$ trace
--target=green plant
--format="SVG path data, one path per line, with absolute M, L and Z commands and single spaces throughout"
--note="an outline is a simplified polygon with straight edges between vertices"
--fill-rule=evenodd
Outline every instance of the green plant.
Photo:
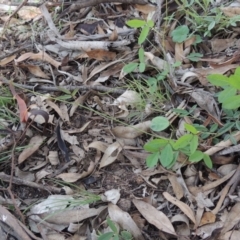
M 189 25 L 193 31 L 199 33 L 200 35 L 207 36 L 211 36 L 214 30 L 215 31 L 224 30 L 230 26 L 236 26 L 236 22 L 240 21 L 240 16 L 230 17 L 225 16 L 219 7 L 215 7 L 211 5 L 211 0 L 176 0 L 176 1 L 179 6 L 179 11 L 183 13 L 185 15 L 185 19 L 190 23 Z
M 145 144 L 144 147 L 145 150 L 152 153 L 146 158 L 146 163 L 148 167 L 154 167 L 159 161 L 165 168 L 171 168 L 175 163 L 180 153 L 185 155 L 188 160 L 193 163 L 203 160 L 208 167 L 212 169 L 212 162 L 209 156 L 197 149 L 199 144 L 199 136 L 198 136 L 200 132 L 193 126 L 185 123 L 185 129 L 189 132 L 176 140 L 161 138 L 152 140 Z M 167 119 L 163 117 L 157 117 L 152 120 L 152 124 L 151 126 L 152 130 L 157 131 L 161 131 L 165 129 L 170 125 Z
M 151 30 L 152 27 L 153 29 L 154 23 L 152 20 L 147 21 L 136 19 L 131 20 L 127 21 L 127 25 L 133 28 L 140 28 L 141 30 L 140 34 L 138 38 L 138 44 L 140 45 L 146 40 L 150 30 Z M 138 49 L 139 62 L 132 62 L 124 66 L 123 71 L 126 73 L 130 73 L 134 71 L 134 70 L 138 68 L 139 70 L 139 72 L 144 72 L 146 67 L 144 59 L 144 50 L 142 47 Z
M 221 103 L 223 108 L 226 109 L 236 109 L 240 107 L 240 94 L 239 96 L 238 92 L 240 89 L 240 80 L 239 82 L 240 74 L 240 67 L 236 68 L 236 69 L 234 74 L 228 77 L 221 74 L 212 74 L 207 77 L 208 81 L 214 85 L 223 88 L 224 90 L 219 92 L 217 95 L 218 99 L 218 102 Z
M 99 235 L 98 240 L 131 240 L 132 238 L 132 236 L 130 232 L 124 230 L 119 232 L 119 230 L 115 223 L 109 218 L 107 218 L 107 223 L 108 225 L 112 231 L 104 233 L 99 233 Z

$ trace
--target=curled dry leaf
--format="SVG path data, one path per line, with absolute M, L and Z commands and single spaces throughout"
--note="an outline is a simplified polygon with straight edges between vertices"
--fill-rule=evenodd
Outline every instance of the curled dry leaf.
M 72 116 L 73 116 L 73 115 L 79 106 L 81 107 L 81 104 L 82 106 L 85 100 L 88 96 L 90 92 L 89 90 L 86 94 L 82 95 L 81 95 L 73 102 L 70 112 L 70 114 L 68 115 Z
M 18 163 L 21 164 L 23 162 L 29 157 L 36 151 L 37 151 L 43 142 L 46 138 L 45 136 L 41 136 L 37 135 L 38 136 L 34 136 L 30 141 L 27 148 L 24 149 L 21 153 L 18 158 Z
M 223 234 L 227 232 L 233 228 L 240 220 L 240 202 L 237 202 L 232 208 L 230 212 L 228 213 L 226 221 L 224 221 L 224 225 L 221 231 L 222 235 Z
M 42 219 L 43 219 L 48 222 L 58 224 L 69 224 L 73 222 L 79 222 L 91 217 L 97 216 L 99 214 L 107 207 L 103 206 L 96 209 L 94 208 L 90 208 L 84 209 L 86 208 L 80 209 L 66 209 L 68 210 L 54 212 L 54 214 L 48 213 L 44 213 L 40 215 Z
M 92 148 L 94 148 L 102 152 L 105 152 L 107 148 L 107 144 L 99 141 L 94 141 L 96 142 L 93 142 L 87 146 L 87 149 Z
M 27 107 L 25 102 L 16 92 L 12 82 L 10 82 L 9 86 L 13 96 L 15 97 L 13 98 L 16 98 L 18 105 L 20 117 L 20 122 L 22 123 L 26 123 L 28 119 L 28 112 Z
M 119 142 L 116 142 L 108 146 L 101 160 L 100 164 L 100 168 L 102 168 L 109 165 L 114 162 L 117 158 L 122 149 L 122 147 Z
M 111 203 L 108 206 L 108 210 L 111 220 L 117 223 L 124 229 L 130 232 L 134 238 L 134 239 L 143 240 L 144 240 L 144 237 L 142 235 L 140 230 L 136 224 L 133 220 L 131 216 L 126 212 L 122 211 L 119 207 Z
M 9 63 L 14 60 L 17 55 L 12 55 L 10 56 L 5 58 L 0 61 L 0 66 L 4 66 L 8 64 Z
M 89 164 L 89 166 L 87 170 L 88 171 L 84 171 L 81 173 L 63 173 L 57 176 L 57 177 L 62 179 L 63 181 L 71 183 L 76 182 L 76 181 L 85 177 L 91 174 L 95 167 L 95 164 L 92 160 Z
M 213 116 L 217 119 L 219 120 L 220 118 L 220 111 L 218 105 L 215 100 L 213 96 L 208 92 L 198 89 L 197 89 L 188 94 L 196 101 L 196 102 L 202 109 L 206 110 L 209 114 Z
M 122 108 L 122 106 L 133 106 L 137 104 L 138 102 L 139 104 L 140 99 L 140 95 L 135 91 L 130 90 L 126 90 L 123 94 L 118 97 L 113 103 L 113 105 L 117 105 L 120 108 Z
M 168 201 L 177 206 L 182 210 L 185 215 L 189 217 L 190 221 L 191 219 L 194 224 L 196 223 L 196 222 L 194 214 L 190 207 L 184 203 L 173 197 L 167 192 L 164 192 L 163 195 Z
M 138 210 L 148 222 L 152 224 L 162 231 L 176 236 L 176 233 L 173 227 L 171 222 L 165 214 L 160 211 L 159 211 L 151 205 L 147 203 L 140 200 L 134 199 L 133 202 L 136 207 Z
M 119 189 L 113 189 L 106 191 L 101 197 L 102 201 L 106 202 L 110 202 L 114 204 L 118 204 L 117 203 L 120 198 L 120 193 Z
M 49 161 L 51 164 L 51 165 L 55 165 L 54 166 L 59 164 L 60 163 L 58 153 L 57 151 L 49 151 L 49 153 L 48 157 Z
M 126 127 L 120 126 L 114 128 L 110 131 L 116 136 L 114 137 L 124 138 L 128 138 L 132 139 L 137 137 L 144 133 L 149 131 L 151 123 L 151 121 L 145 121 L 147 122 L 143 122 L 136 125 Z
M 46 102 L 48 106 L 54 109 L 62 120 L 65 121 L 64 117 L 59 107 L 53 102 L 48 99 L 46 99 Z
M 164 70 L 168 68 L 166 68 L 168 65 L 168 63 L 164 60 L 155 56 L 150 52 L 144 52 L 145 57 L 149 59 L 150 59 L 153 64 L 154 65 L 160 70 Z
M 50 79 L 50 77 L 43 72 L 39 66 L 32 65 L 30 64 L 19 64 L 19 67 L 26 67 L 29 71 L 30 72 L 35 76 L 46 79 Z
M 39 60 L 42 61 L 50 63 L 52 65 L 57 68 L 61 65 L 61 63 L 56 61 L 46 53 L 42 51 L 39 51 L 39 53 L 35 53 L 29 52 L 22 55 L 17 59 L 14 61 L 17 63 L 21 62 L 27 59 Z

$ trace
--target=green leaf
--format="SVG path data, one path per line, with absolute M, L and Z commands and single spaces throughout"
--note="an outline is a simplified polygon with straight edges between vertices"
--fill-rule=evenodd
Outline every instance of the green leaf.
M 150 127 L 153 131 L 161 131 L 165 129 L 170 125 L 169 120 L 165 117 L 158 116 L 160 117 L 156 117 L 152 119 Z
M 228 87 L 226 88 L 218 94 L 218 99 L 219 103 L 222 103 L 228 100 L 229 96 L 233 96 L 236 95 L 237 89 L 232 87 Z
M 193 125 L 185 123 L 184 127 L 185 127 L 186 130 L 193 134 L 197 134 L 198 132 L 198 131 Z
M 164 167 L 168 168 L 171 164 L 174 159 L 174 153 L 170 144 L 167 144 L 163 149 L 160 154 L 160 161 L 163 167 Z
M 203 153 L 203 152 L 196 150 L 198 151 L 196 151 L 189 156 L 189 161 L 192 162 L 198 162 L 203 159 L 204 154 Z
M 162 148 L 168 144 L 168 140 L 164 139 L 155 139 L 153 140 L 152 140 L 144 145 L 144 150 L 148 151 L 149 152 L 153 152 L 151 153 L 157 152 Z
M 229 78 L 221 74 L 210 74 L 212 75 L 208 75 L 207 78 L 210 83 L 216 86 L 221 86 L 221 87 L 229 85 L 228 79 Z
M 157 152 L 150 154 L 146 159 L 146 164 L 148 168 L 151 168 L 157 165 L 159 159 L 160 153 L 158 152 Z
M 144 49 L 142 48 L 140 48 L 138 52 L 139 60 L 140 62 L 144 62 Z
M 190 143 L 190 153 L 193 154 L 196 150 L 198 146 L 198 136 L 196 135 L 194 135 L 191 142 Z
M 239 131 L 240 129 L 240 121 L 236 121 L 236 127 Z
M 137 68 L 138 64 L 139 63 L 134 63 L 132 62 L 128 64 L 123 67 L 123 71 L 126 73 L 131 73 L 132 72 Z
M 189 29 L 188 26 L 184 25 L 177 27 L 176 29 L 171 32 L 171 34 L 173 41 L 179 43 L 184 42 L 187 38 L 189 33 Z
M 203 158 L 204 162 L 208 168 L 212 169 L 213 166 L 212 161 L 209 155 L 205 154 L 203 154 Z
M 216 131 L 218 129 L 218 125 L 219 124 L 216 123 L 212 124 L 209 131 L 212 133 Z
M 114 235 L 113 240 L 119 240 L 119 236 L 118 235 Z
M 233 87 L 238 89 L 239 91 L 240 89 L 240 81 L 239 76 L 233 75 L 232 74 L 229 78 L 229 84 Z
M 232 135 L 230 135 L 229 138 L 231 140 L 232 144 L 237 145 L 237 141 L 235 137 Z
M 57 100 L 67 100 L 72 98 L 72 95 L 62 95 L 55 98 Z
M 226 100 L 221 104 L 223 104 L 222 107 L 226 109 L 237 109 L 240 105 L 240 95 L 236 95 L 238 96 L 231 96 Z
M 187 134 L 185 135 L 184 135 L 177 140 L 173 146 L 174 149 L 177 150 L 181 148 L 183 148 L 189 145 L 190 141 L 192 140 L 193 136 L 192 134 Z
M 141 73 L 145 71 L 146 66 L 144 62 L 141 62 L 139 65 L 139 72 Z
M 150 28 L 154 27 L 154 21 L 153 20 L 149 20 L 148 22 L 147 20 L 147 24 Z
M 146 26 L 146 21 L 137 19 L 132 19 L 134 20 L 130 20 L 126 22 L 127 25 L 133 28 L 139 28 L 144 26 L 145 24 Z
M 189 115 L 189 112 L 187 110 L 181 109 L 173 109 L 173 112 L 180 114 L 181 116 L 185 116 Z
M 236 68 L 234 75 L 239 77 L 240 75 L 240 67 Z
M 218 136 L 222 135 L 223 134 L 231 129 L 232 129 L 232 127 L 236 124 L 233 122 L 229 122 L 227 123 L 223 126 L 223 127 L 218 130 L 217 135 Z
M 105 233 L 98 237 L 98 240 L 111 240 L 114 235 L 114 233 L 112 232 L 109 232 Z
M 126 231 L 121 231 L 121 235 L 124 240 L 131 240 L 132 238 L 132 236 L 130 232 Z
M 201 57 L 203 57 L 203 54 L 197 53 L 192 53 L 187 56 L 187 57 L 190 61 L 197 62 L 198 62 Z
M 213 21 L 208 25 L 208 29 L 209 31 L 213 29 L 216 23 L 217 22 Z
M 107 223 L 111 229 L 114 233 L 118 233 L 118 230 L 114 222 L 109 218 L 107 218 Z
M 193 125 L 197 130 L 201 132 L 205 132 L 209 130 L 205 127 L 205 126 L 197 124 L 193 124 Z
M 176 67 L 178 67 L 182 65 L 182 62 L 181 61 L 177 61 L 171 66 Z
M 138 44 L 141 45 L 146 39 L 149 33 L 150 29 L 148 26 L 147 26 L 143 27 L 143 28 L 138 39 Z

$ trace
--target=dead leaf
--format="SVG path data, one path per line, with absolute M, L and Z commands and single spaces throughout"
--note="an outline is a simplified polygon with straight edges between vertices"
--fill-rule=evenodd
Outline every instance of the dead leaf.
M 117 158 L 122 149 L 122 147 L 120 143 L 118 142 L 116 142 L 108 146 L 104 153 L 104 154 L 100 162 L 100 167 L 99 167 L 100 169 L 104 167 L 109 165 L 114 162 Z
M 221 231 L 222 234 L 224 234 L 233 228 L 240 220 L 240 202 L 237 202 L 232 208 L 228 214 L 227 217 L 226 222 L 225 220 L 224 225 Z
M 8 64 L 9 63 L 14 60 L 17 55 L 12 55 L 10 56 L 5 58 L 0 61 L 0 66 L 4 66 Z
M 17 59 L 15 59 L 16 64 L 17 63 L 21 62 L 30 58 L 30 59 L 44 61 L 44 62 L 48 62 L 49 63 L 57 68 L 62 64 L 59 62 L 58 62 L 51 57 L 46 53 L 42 51 L 39 51 L 39 53 L 35 53 L 29 52 L 22 55 Z
M 194 213 L 189 206 L 173 197 L 167 192 L 164 192 L 163 195 L 165 198 L 173 204 L 177 206 L 182 210 L 185 215 L 189 217 L 190 221 L 191 219 L 194 224 L 196 223 L 196 222 L 195 218 Z
M 16 99 L 18 104 L 20 119 L 21 123 L 26 123 L 28 119 L 28 112 L 26 104 L 24 100 L 16 93 L 13 83 L 11 82 L 9 85 L 10 91 L 11 89 L 12 94 Z
M 101 61 L 111 61 L 115 60 L 116 56 L 116 54 L 117 53 L 108 51 L 100 49 L 98 50 L 94 50 L 88 51 L 86 52 L 89 58 L 94 59 Z
M 46 138 L 47 137 L 43 136 L 38 135 L 33 137 L 32 137 L 28 145 L 29 146 L 25 148 L 20 154 L 18 158 L 18 163 L 20 164 L 26 160 L 28 158 L 36 151 L 37 151 Z
M 206 225 L 204 224 L 214 223 L 216 219 L 216 215 L 211 212 L 205 212 L 203 215 L 199 226 Z
M 149 131 L 151 123 L 151 121 L 145 121 L 147 122 L 143 122 L 136 125 L 124 127 L 123 126 L 119 126 L 112 129 L 111 131 L 115 136 L 116 137 L 123 138 L 127 138 L 132 139 L 137 137 Z
M 135 199 L 133 199 L 133 202 L 135 206 L 136 206 L 138 210 L 148 222 L 152 224 L 162 231 L 176 236 L 176 233 L 170 221 L 165 214 L 155 208 L 149 204 L 145 202 Z
M 88 171 L 84 171 L 81 173 L 63 173 L 57 176 L 57 177 L 62 179 L 63 181 L 71 183 L 76 182 L 76 181 L 85 177 L 91 174 L 95 167 L 95 164 L 92 160 L 89 164 L 89 166 L 87 170 Z
M 111 203 L 108 206 L 108 210 L 111 220 L 117 223 L 124 229 L 130 232 L 134 238 L 134 239 L 143 240 L 144 240 L 144 238 L 140 230 L 136 224 L 128 213 L 123 211 L 117 206 Z

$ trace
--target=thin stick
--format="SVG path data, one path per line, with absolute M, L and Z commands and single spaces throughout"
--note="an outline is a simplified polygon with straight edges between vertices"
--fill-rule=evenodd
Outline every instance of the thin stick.
M 36 182 L 31 182 L 26 180 L 20 179 L 16 177 L 12 177 L 12 181 L 12 183 L 20 185 L 23 185 L 39 189 L 51 192 L 56 193 L 58 194 L 62 192 L 62 189 L 60 188 L 48 186 L 43 186 L 45 185 L 34 183 Z M 6 182 L 10 182 L 11 178 L 11 176 L 8 175 L 2 172 L 0 172 L 0 178 L 1 180 Z
M 20 88 L 27 89 L 33 91 L 40 90 L 45 91 L 49 91 L 49 92 L 53 91 L 64 92 L 64 90 L 73 91 L 77 89 L 80 90 L 95 90 L 100 92 L 109 93 L 123 94 L 126 90 L 124 89 L 111 88 L 103 86 L 96 85 L 92 86 L 87 85 L 83 86 L 70 86 L 62 87 L 44 86 L 32 86 L 21 84 L 13 83 L 13 85 Z M 1 80 L 4 84 L 5 83 L 9 84 L 10 81 L 5 78 L 6 77 L 0 76 L 0 82 Z

